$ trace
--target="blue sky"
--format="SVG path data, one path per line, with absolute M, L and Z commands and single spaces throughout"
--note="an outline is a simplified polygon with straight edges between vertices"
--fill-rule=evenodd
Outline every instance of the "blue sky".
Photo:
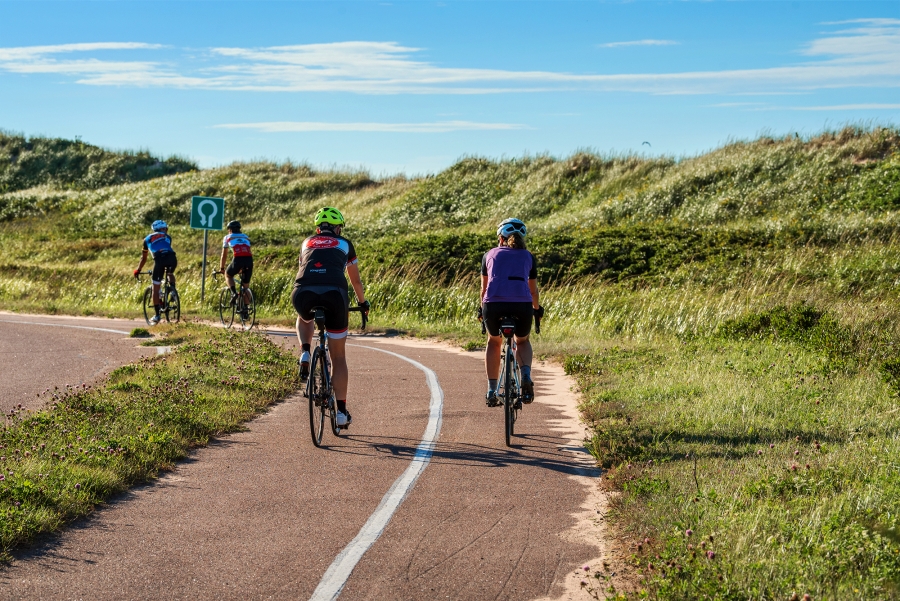
M 47 2 L 0 0 L 0 128 L 9 131 L 82 140 L 115 149 L 146 149 L 161 155 L 180 154 L 207 166 L 254 159 L 306 161 L 314 165 L 363 167 L 375 174 L 437 172 L 464 156 L 510 157 L 546 153 L 564 157 L 580 149 L 686 156 L 761 134 L 812 133 L 850 123 L 900 124 L 900 2 L 717 2 L 537 2 L 363 2 L 163 1 Z

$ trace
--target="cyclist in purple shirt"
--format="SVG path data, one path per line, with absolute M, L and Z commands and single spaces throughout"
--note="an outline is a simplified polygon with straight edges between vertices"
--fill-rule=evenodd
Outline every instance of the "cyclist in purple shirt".
M 531 252 L 527 250 L 525 242 L 527 231 L 525 224 L 517 219 L 507 219 L 500 224 L 497 231 L 498 245 L 483 256 L 481 271 L 481 315 L 489 335 L 485 356 L 485 365 L 488 381 L 487 406 L 497 406 L 500 402 L 496 394 L 500 372 L 502 339 L 500 332 L 500 320 L 504 317 L 513 318 L 516 322 L 515 338 L 517 347 L 516 356 L 522 375 L 523 403 L 531 403 L 534 398 L 534 386 L 531 378 L 532 348 L 529 338 L 533 317 L 543 317 L 543 309 L 540 305 L 537 283 L 536 261 Z

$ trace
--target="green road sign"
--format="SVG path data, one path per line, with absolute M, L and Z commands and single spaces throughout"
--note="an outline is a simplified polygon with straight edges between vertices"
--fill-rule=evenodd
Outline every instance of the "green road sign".
M 219 230 L 223 229 L 224 213 L 225 203 L 224 198 L 211 197 L 193 196 L 192 203 L 190 225 L 192 229 Z

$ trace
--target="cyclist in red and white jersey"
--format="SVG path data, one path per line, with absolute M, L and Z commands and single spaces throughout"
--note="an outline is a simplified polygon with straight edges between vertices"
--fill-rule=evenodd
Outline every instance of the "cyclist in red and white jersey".
M 237 221 L 231 221 L 227 225 L 228 234 L 224 237 L 219 271 L 225 274 L 227 284 L 232 294 L 232 299 L 236 298 L 236 294 L 234 276 L 242 271 L 242 288 L 245 303 L 249 303 L 251 299 L 246 293 L 253 271 L 253 259 L 250 240 L 241 230 L 241 224 Z M 234 256 L 226 269 L 225 264 L 229 248 Z
M 338 427 L 350 425 L 351 417 L 347 409 L 348 373 L 345 350 L 346 337 L 348 333 L 349 293 L 345 271 L 353 288 L 360 306 L 368 313 L 369 303 L 365 300 L 364 289 L 359 272 L 357 255 L 352 242 L 341 236 L 344 220 L 342 214 L 334 207 L 325 207 L 319 210 L 315 218 L 316 234 L 305 239 L 302 244 L 298 271 L 291 299 L 298 316 L 296 324 L 297 335 L 302 347 L 301 366 L 301 377 L 305 380 L 309 374 L 310 351 L 315 329 L 313 307 L 323 307 L 325 311 L 325 325 L 328 336 L 332 370 L 332 384 L 338 411 L 336 418 Z

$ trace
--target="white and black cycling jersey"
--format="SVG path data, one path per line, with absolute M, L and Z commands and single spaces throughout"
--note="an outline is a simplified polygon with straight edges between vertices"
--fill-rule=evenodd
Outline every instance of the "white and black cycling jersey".
M 295 282 L 297 286 L 303 287 L 310 286 L 330 286 L 347 289 L 347 283 L 345 272 L 347 265 L 358 263 L 354 246 L 349 240 L 330 232 L 324 232 L 308 237 L 303 241 L 299 260 L 299 268 Z

